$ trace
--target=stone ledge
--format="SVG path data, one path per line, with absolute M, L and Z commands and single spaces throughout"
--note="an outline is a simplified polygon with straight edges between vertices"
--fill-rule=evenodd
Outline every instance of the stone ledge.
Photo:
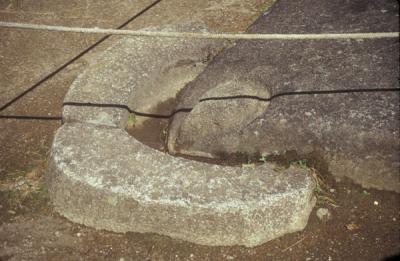
M 119 232 L 152 232 L 206 245 L 236 245 L 255 246 L 291 232 L 302 230 L 306 226 L 309 215 L 315 203 L 313 193 L 314 181 L 304 168 L 294 167 L 278 172 L 266 164 L 255 168 L 240 168 L 212 165 L 174 157 L 152 149 L 140 143 L 121 129 L 77 123 L 67 123 L 58 130 L 53 143 L 50 161 L 49 191 L 55 209 L 64 216 L 73 221 L 100 229 L 104 229 Z
M 201 72 L 205 65 L 205 61 L 227 45 L 227 41 L 197 40 L 154 38 L 131 38 L 127 37 L 119 40 L 93 61 L 87 69 L 74 80 L 64 100 L 63 116 L 64 122 L 85 122 L 93 124 L 124 128 L 128 117 L 127 107 L 136 111 L 149 113 L 158 103 L 175 97 L 179 90 L 196 77 Z

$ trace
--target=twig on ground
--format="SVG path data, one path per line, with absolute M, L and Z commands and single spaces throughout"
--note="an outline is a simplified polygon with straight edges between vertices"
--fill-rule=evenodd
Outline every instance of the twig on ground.
M 304 237 L 297 241 L 293 244 L 282 250 L 281 252 L 285 252 L 289 249 L 301 243 L 307 236 L 304 236 Z

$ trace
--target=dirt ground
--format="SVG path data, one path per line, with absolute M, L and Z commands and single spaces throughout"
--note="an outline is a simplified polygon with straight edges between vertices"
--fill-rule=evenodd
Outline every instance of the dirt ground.
M 381 191 L 364 189 L 345 179 L 336 183 L 321 166 L 315 166 L 327 182 L 326 195 L 335 202 L 321 201 L 312 213 L 309 223 L 304 231 L 288 235 L 254 248 L 235 247 L 206 247 L 153 234 L 126 233 L 120 234 L 96 230 L 69 222 L 53 211 L 46 192 L 46 161 L 54 133 L 61 123 L 57 120 L 29 120 L 0 118 L 0 261 L 7 260 L 381 260 L 400 253 L 399 235 L 400 203 L 399 194 Z M 102 37 L 89 35 L 27 31 L 0 28 L 0 106 L 2 106 Z M 136 0 L 87 1 L 46 1 L 0 0 L 0 20 L 75 26 L 93 26 L 115 28 L 155 1 Z M 173 0 L 162 0 L 125 27 L 134 29 L 166 23 L 189 21 L 201 22 L 216 30 L 227 32 L 243 31 L 270 4 L 260 0 L 185 1 Z M 85 67 L 90 60 L 112 43 L 115 37 L 111 37 L 1 112 L 0 115 L 30 115 L 54 117 L 60 116 L 63 98 L 71 82 Z M 133 134 L 138 137 L 151 126 L 154 131 L 143 141 L 156 146 L 163 125 L 154 120 L 144 125 L 147 129 L 138 130 Z M 328 208 L 331 213 L 331 219 L 323 221 L 316 216 L 316 210 L 320 207 Z

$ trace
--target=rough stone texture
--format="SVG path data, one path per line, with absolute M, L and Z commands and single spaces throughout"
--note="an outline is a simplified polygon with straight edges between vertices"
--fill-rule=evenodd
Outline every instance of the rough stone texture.
M 152 113 L 158 103 L 175 97 L 178 91 L 197 76 L 203 69 L 208 58 L 214 55 L 228 43 L 224 41 L 194 40 L 138 37 L 132 38 L 126 37 L 118 41 L 100 56 L 92 62 L 85 72 L 78 76 L 71 86 L 64 101 L 63 117 L 66 122 L 85 122 L 102 125 L 123 127 L 122 123 L 126 122 L 128 111 L 124 106 L 138 112 Z M 184 24 L 183 25 L 148 28 L 145 30 L 186 31 L 206 31 L 203 27 Z M 88 106 L 89 103 L 96 105 L 92 107 Z
M 399 174 L 400 165 L 399 154 L 400 147 L 399 132 L 399 92 L 369 92 L 303 95 L 289 95 L 293 91 L 318 91 L 385 88 L 398 88 L 399 48 L 398 38 L 373 40 L 276 41 L 241 41 L 231 48 L 219 54 L 197 78 L 179 94 L 178 107 L 193 107 L 192 112 L 177 114 L 170 125 L 168 144 L 170 152 L 216 157 L 222 153 L 283 153 L 289 150 L 294 150 L 303 155 L 313 152 L 320 155 L 328 165 L 331 172 L 338 177 L 346 176 L 366 187 L 400 191 Z M 304 0 L 297 1 L 281 0 L 276 3 L 268 14 L 260 17 L 248 31 L 260 33 L 294 33 L 398 31 L 398 3 L 394 1 L 366 1 L 312 0 L 316 3 L 304 5 Z M 270 95 L 265 96 L 257 94 L 258 98 L 269 98 L 284 92 L 288 95 L 276 97 L 269 102 L 245 97 L 258 92 Z M 256 111 L 242 112 L 245 106 L 260 106 Z M 237 96 L 237 84 L 242 86 L 241 95 Z M 228 87 L 221 90 L 220 85 Z M 210 99 L 209 92 L 215 96 Z
M 238 126 L 245 126 L 251 123 L 256 117 L 261 116 L 267 103 L 251 99 L 228 99 L 217 102 L 211 102 L 206 106 L 195 106 L 189 116 L 194 119 L 202 118 L 201 124 L 195 120 L 184 121 L 181 125 L 176 124 L 171 124 L 169 131 L 169 140 L 175 140 L 181 137 L 188 137 L 189 146 L 195 148 L 204 144 L 212 144 L 215 139 L 225 139 L 225 135 L 220 134 L 235 132 Z M 241 82 L 234 79 L 219 84 L 214 88 L 204 93 L 200 99 L 207 99 L 215 97 L 223 98 L 227 96 L 237 96 L 248 95 L 258 97 L 268 97 L 268 91 L 267 89 L 248 82 Z M 231 139 L 226 145 L 225 151 L 220 152 L 238 152 L 240 144 L 240 136 L 236 139 Z M 213 157 L 213 155 L 201 150 L 195 151 L 191 150 L 187 152 L 183 149 L 179 152 L 198 156 Z M 184 115 L 176 114 L 175 123 L 179 117 L 185 117 Z M 169 143 L 170 147 L 169 150 L 174 152 L 173 144 Z M 180 127 L 179 137 L 172 136 L 178 134 L 177 127 Z M 218 132 L 218 137 L 214 136 Z M 207 115 L 207 117 L 202 116 Z
M 304 229 L 315 202 L 313 194 L 314 182 L 307 169 L 293 166 L 280 172 L 274 171 L 270 165 L 265 164 L 255 168 L 237 168 L 213 165 L 176 158 L 152 149 L 140 143 L 121 129 L 80 123 L 67 123 L 62 126 L 56 134 L 51 153 L 49 191 L 55 209 L 70 220 L 100 229 L 105 229 L 120 232 L 134 231 L 139 232 L 152 232 L 207 245 L 239 245 L 254 246 L 285 234 Z
M 179 90 L 200 73 L 206 62 L 228 43 L 223 41 L 215 42 L 198 40 L 194 41 L 171 39 L 127 38 L 117 42 L 89 66 L 87 70 L 74 81 L 66 97 L 63 115 L 65 124 L 58 131 L 53 143 L 49 171 L 49 189 L 51 199 L 56 211 L 73 221 L 97 228 L 121 232 L 153 232 L 207 245 L 238 245 L 254 246 L 288 233 L 304 229 L 315 202 L 313 191 L 315 184 L 306 169 L 292 167 L 279 173 L 267 165 L 256 168 L 237 168 L 212 165 L 173 157 L 150 148 L 137 141 L 122 129 L 126 125 L 128 111 L 120 106 L 126 106 L 135 111 L 152 113 L 158 103 L 174 97 Z M 259 108 L 254 104 L 246 107 L 256 113 Z M 255 90 L 254 95 L 262 95 L 267 93 Z

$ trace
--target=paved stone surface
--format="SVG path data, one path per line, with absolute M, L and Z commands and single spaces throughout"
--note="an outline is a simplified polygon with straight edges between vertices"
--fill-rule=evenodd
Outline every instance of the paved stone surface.
M 98 228 L 121 232 L 133 231 L 140 232 L 152 232 L 207 245 L 239 245 L 254 246 L 285 234 L 304 229 L 315 202 L 313 194 L 314 182 L 307 169 L 293 166 L 280 172 L 273 170 L 271 165 L 265 164 L 255 168 L 240 168 L 212 165 L 174 157 L 152 149 L 140 143 L 122 129 L 78 123 L 69 123 L 62 126 L 56 134 L 52 149 L 50 167 L 50 195 L 55 208 L 62 215 L 75 222 Z
M 327 164 L 330 172 L 339 177 L 345 176 L 366 187 L 400 191 L 399 174 L 400 163 L 399 154 L 399 92 L 340 93 L 305 95 L 289 95 L 295 91 L 318 91 L 387 88 L 398 88 L 399 48 L 398 39 L 382 39 L 378 40 L 282 41 L 241 41 L 235 46 L 218 55 L 199 77 L 187 85 L 180 95 L 177 107 L 194 107 L 190 113 L 181 113 L 175 116 L 170 127 L 168 145 L 169 151 L 218 158 L 221 154 L 238 153 L 282 154 L 293 149 L 300 155 L 314 154 Z M 394 1 L 317 1 L 313 4 L 297 1 L 282 0 L 277 2 L 266 15 L 260 17 L 248 31 L 262 33 L 376 32 L 383 31 L 398 31 L 398 3 Z M 268 102 L 261 101 L 282 93 L 287 93 Z M 257 110 L 242 110 L 247 107 L 257 107 Z M 243 86 L 238 96 L 237 85 Z M 254 96 L 258 99 L 249 99 L 248 95 Z
M 101 35 L 58 33 L 43 31 L 21 30 L 0 28 L 0 58 L 0 66 L 2 73 L 0 77 L 1 86 L 0 91 L 0 105 L 4 104 L 55 69 L 101 38 Z M 115 28 L 127 20 L 136 13 L 150 4 L 152 0 L 113 0 L 104 2 L 72 0 L 68 2 L 39 0 L 34 3 L 19 1 L 4 0 L 0 2 L 0 16 L 2 21 L 6 21 L 26 23 L 60 25 L 82 27 L 98 27 Z

